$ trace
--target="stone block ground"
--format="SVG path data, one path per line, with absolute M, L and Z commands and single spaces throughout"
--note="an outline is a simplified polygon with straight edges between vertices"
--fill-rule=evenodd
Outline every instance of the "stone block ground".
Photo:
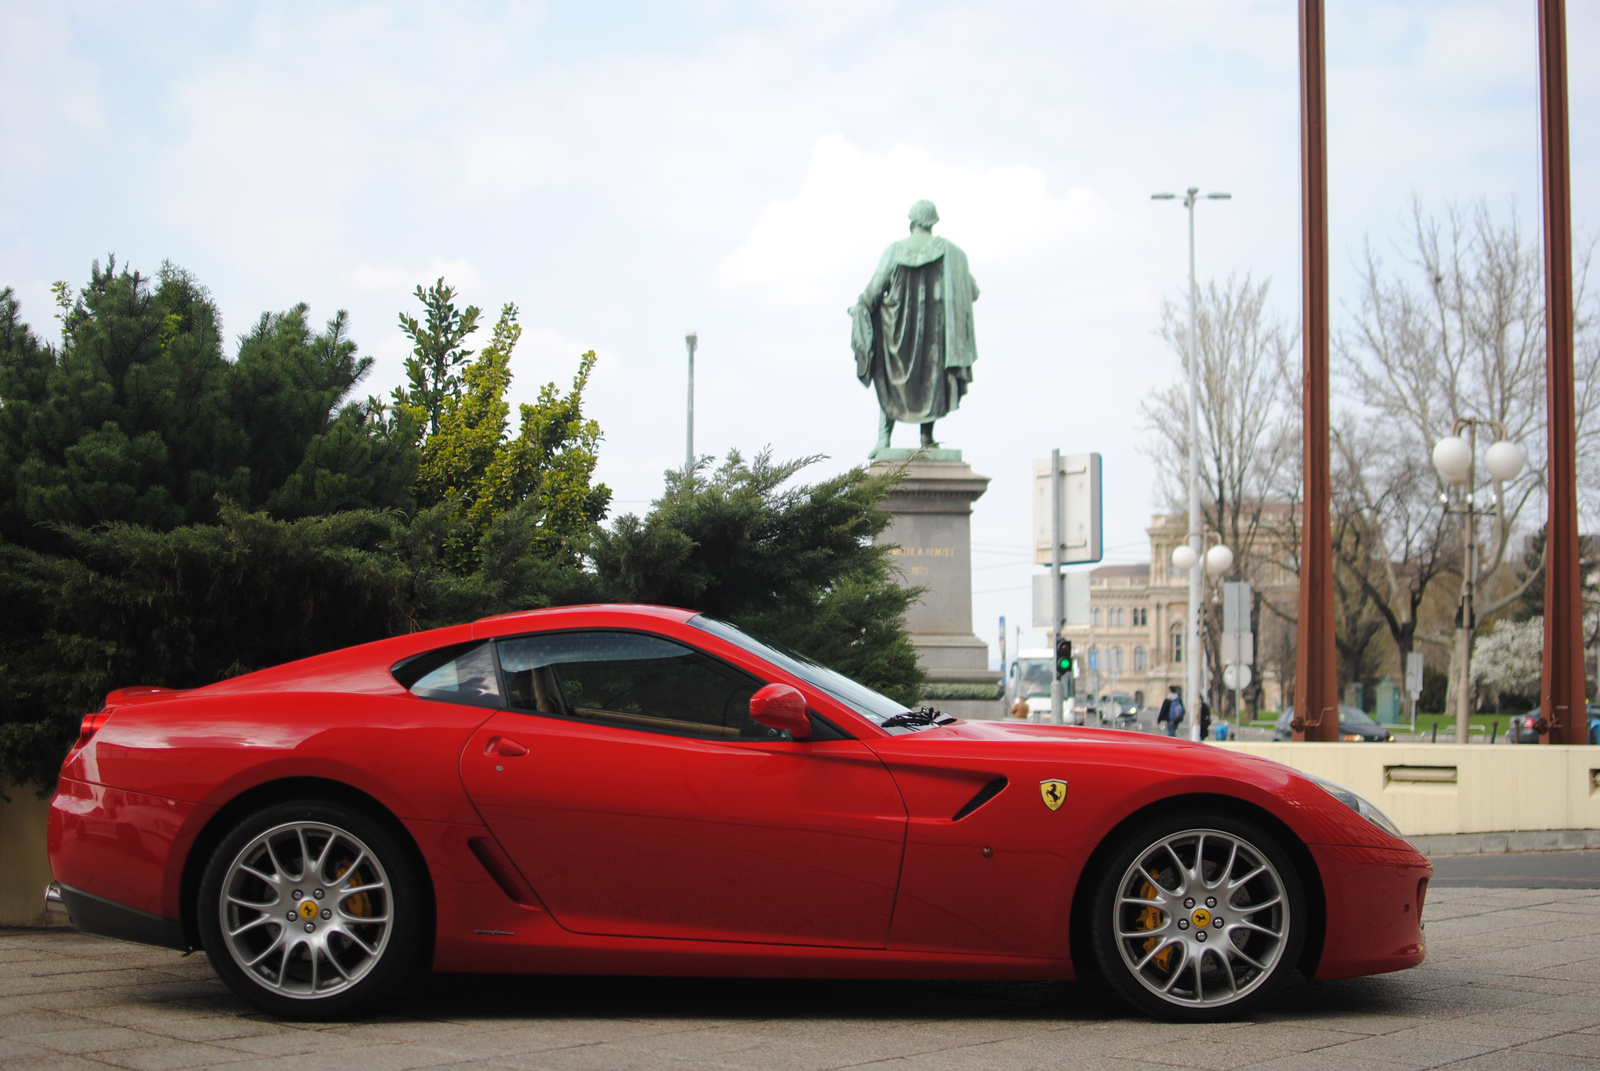
M 1297 982 L 1249 1021 L 1209 1026 L 1178 1026 L 1133 1015 L 1094 985 L 1075 983 L 947 983 L 446 976 L 431 978 L 379 1014 L 360 1022 L 314 1025 L 284 1023 L 253 1013 L 221 985 L 201 954 L 189 956 L 63 931 L 0 930 L 0 1066 L 8 1071 L 196 1068 L 275 1069 L 547 1068 L 551 1069 L 706 1068 L 776 1071 L 845 1068 L 945 1069 L 1104 1068 L 1489 1069 L 1600 1069 L 1600 889 L 1442 888 L 1430 891 L 1426 914 L 1430 956 L 1425 966 L 1393 975 L 1312 985 Z

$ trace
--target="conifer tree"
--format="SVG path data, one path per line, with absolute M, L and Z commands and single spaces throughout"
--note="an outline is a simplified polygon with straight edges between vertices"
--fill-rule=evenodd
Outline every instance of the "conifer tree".
M 725 619 L 794 648 L 909 705 L 918 701 L 923 676 L 904 628 L 904 614 L 919 590 L 902 588 L 893 578 L 887 548 L 871 542 L 890 523 L 891 515 L 876 508 L 898 482 L 894 474 L 873 476 L 861 467 L 815 484 L 790 485 L 791 479 L 818 457 L 775 463 L 766 450 L 748 462 L 735 450 L 718 470 L 668 471 L 666 489 L 644 518 L 626 514 L 595 539 L 593 563 L 607 598 L 686 607 Z
M 60 342 L 41 341 L 23 322 L 14 292 L 0 289 L 0 605 L 0 780 L 53 783 L 56 766 L 82 712 L 97 709 L 107 689 L 140 682 L 185 687 L 413 626 L 417 593 L 431 591 L 402 535 L 418 460 L 412 416 L 401 411 L 384 420 L 369 404 L 346 400 L 371 363 L 358 355 L 342 311 L 317 332 L 304 305 L 261 317 L 241 339 L 234 359 L 224 356 L 220 319 L 210 297 L 192 276 L 167 264 L 153 279 L 108 262 L 76 296 L 64 283 L 55 288 L 62 326 Z

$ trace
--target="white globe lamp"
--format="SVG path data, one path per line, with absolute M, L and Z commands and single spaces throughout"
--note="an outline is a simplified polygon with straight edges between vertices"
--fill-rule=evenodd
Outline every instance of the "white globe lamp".
M 1193 569 L 1198 560 L 1196 552 L 1187 544 L 1181 544 L 1173 551 L 1171 559 L 1174 569 L 1181 573 L 1186 573 Z
M 1446 483 L 1459 484 L 1466 482 L 1469 476 L 1472 457 L 1470 448 L 1466 440 L 1458 436 L 1450 436 L 1437 441 L 1432 453 L 1432 462 L 1439 475 Z
M 1227 572 L 1231 567 L 1234 561 L 1234 555 L 1229 547 L 1219 544 L 1209 549 L 1205 556 L 1205 564 L 1206 572 L 1212 576 L 1218 576 Z
M 1525 463 L 1525 454 L 1518 444 L 1505 440 L 1500 440 L 1491 445 L 1486 453 L 1486 465 L 1491 475 L 1496 481 L 1503 482 L 1515 479 L 1521 472 Z

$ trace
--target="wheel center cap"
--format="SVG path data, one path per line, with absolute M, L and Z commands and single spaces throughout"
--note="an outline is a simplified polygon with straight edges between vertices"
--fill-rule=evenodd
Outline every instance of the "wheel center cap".
M 319 911 L 318 905 L 309 898 L 301 901 L 298 909 L 300 916 L 308 921 L 315 918 Z
M 1211 915 L 1209 911 L 1203 908 L 1198 908 L 1193 913 L 1191 918 L 1193 925 L 1197 928 L 1203 929 L 1209 926 L 1211 921 Z

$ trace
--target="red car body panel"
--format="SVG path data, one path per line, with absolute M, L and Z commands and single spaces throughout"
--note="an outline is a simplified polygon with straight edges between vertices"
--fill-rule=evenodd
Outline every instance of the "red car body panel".
M 436 917 L 436 970 L 732 975 L 1070 978 L 1073 904 L 1086 865 L 1122 822 L 1163 801 L 1226 798 L 1270 816 L 1304 846 L 1325 911 L 1318 979 L 1402 969 L 1422 961 L 1421 899 L 1431 865 L 1289 767 L 1196 744 L 1116 731 L 968 721 L 894 736 L 785 670 L 690 623 L 690 611 L 604 605 L 515 614 L 351 648 L 187 692 L 128 689 L 110 696 L 102 726 L 66 760 L 50 817 L 49 852 L 58 882 L 172 926 L 185 915 L 185 867 L 208 824 L 241 795 L 297 778 L 334 782 L 364 793 L 396 817 L 412 837 L 432 879 Z M 466 641 L 552 630 L 601 628 L 648 632 L 699 648 L 764 680 L 797 686 L 813 711 L 854 739 L 710 740 L 417 698 L 389 673 L 401 659 Z M 1058 811 L 1044 806 L 1040 784 L 1066 781 L 1068 798 Z

